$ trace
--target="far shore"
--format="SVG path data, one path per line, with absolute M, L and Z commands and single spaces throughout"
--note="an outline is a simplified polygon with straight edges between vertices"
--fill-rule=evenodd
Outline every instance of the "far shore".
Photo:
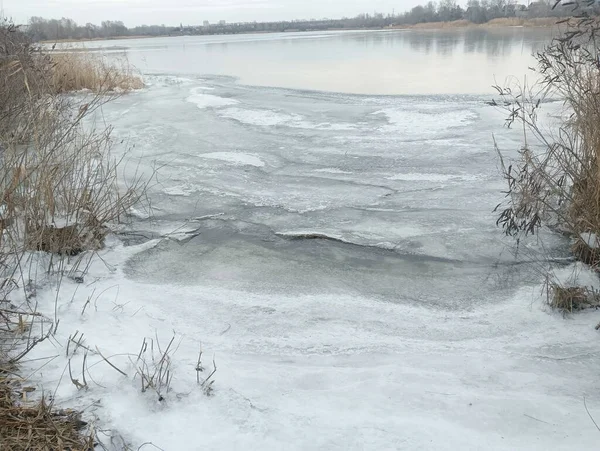
M 447 22 L 430 22 L 411 25 L 401 25 L 390 27 L 393 29 L 430 29 L 434 30 L 439 29 L 483 28 L 523 27 L 530 28 L 550 28 L 556 26 L 558 21 L 566 18 L 555 17 L 535 18 L 529 19 L 512 17 L 510 18 L 499 18 L 480 24 L 474 23 L 467 20 L 459 20 Z
M 459 20 L 447 22 L 429 22 L 416 24 L 396 25 L 388 27 L 340 28 L 332 28 L 324 30 L 303 30 L 291 29 L 283 32 L 277 31 L 266 31 L 235 33 L 225 33 L 203 34 L 192 35 L 188 34 L 175 34 L 150 36 L 146 35 L 128 36 L 118 36 L 102 38 L 50 40 L 41 41 L 42 44 L 72 43 L 106 41 L 159 38 L 189 36 L 211 36 L 261 34 L 286 33 L 298 32 L 299 33 L 308 32 L 341 31 L 377 31 L 400 30 L 454 30 L 470 28 L 479 28 L 488 29 L 512 27 L 537 28 L 549 28 L 554 27 L 561 18 L 555 17 L 538 18 L 528 19 L 511 17 L 513 18 L 499 18 L 480 24 L 474 23 L 467 20 Z

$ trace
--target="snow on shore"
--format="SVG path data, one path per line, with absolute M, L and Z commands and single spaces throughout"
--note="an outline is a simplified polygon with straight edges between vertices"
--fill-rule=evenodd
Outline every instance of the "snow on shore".
M 597 392 L 598 357 L 597 336 L 593 326 L 600 316 L 593 311 L 567 318 L 543 311 L 538 289 L 524 288 L 504 303 L 463 311 L 443 311 L 418 305 L 386 303 L 360 296 L 275 296 L 232 291 L 222 286 L 179 286 L 130 281 L 123 271 L 127 259 L 140 252 L 152 253 L 158 241 L 127 248 L 115 239 L 94 263 L 83 285 L 65 279 L 58 297 L 58 311 L 61 321 L 56 338 L 44 342 L 31 354 L 25 368 L 32 371 L 46 364 L 34 377 L 48 391 L 56 389 L 56 398 L 63 404 L 86 409 L 86 415 L 98 415 L 100 429 L 114 429 L 136 448 L 147 440 L 166 450 L 233 449 L 575 449 L 595 449 L 598 433 L 583 408 L 584 395 L 591 413 L 600 418 L 600 397 Z M 165 348 L 172 336 L 177 350 L 172 356 L 173 388 L 162 403 L 153 392 L 140 393 L 140 377 L 134 378 L 135 364 L 144 336 Z M 79 391 L 68 378 L 67 341 L 78 330 L 88 351 L 86 378 L 89 388 Z M 212 397 L 205 396 L 195 380 L 199 348 L 204 350 L 204 377 L 211 371 L 213 354 L 218 368 Z M 49 282 L 38 294 L 39 310 L 52 317 L 56 292 Z M 82 382 L 81 367 L 84 351 L 81 347 L 71 358 L 73 377 Z M 120 374 L 95 353 L 96 348 L 128 377 Z

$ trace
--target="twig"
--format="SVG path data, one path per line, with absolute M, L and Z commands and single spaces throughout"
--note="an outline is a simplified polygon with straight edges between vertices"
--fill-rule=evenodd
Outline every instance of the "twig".
M 26 355 L 38 344 L 42 342 L 48 338 L 51 334 L 51 330 L 45 335 L 41 337 L 37 338 L 36 338 L 27 346 L 25 350 L 15 357 L 9 360 L 9 364 L 13 364 L 19 361 Z
M 228 326 L 225 330 L 220 333 L 221 336 L 227 333 L 231 328 L 232 327 L 231 324 L 228 324 Z
M 26 377 L 22 379 L 27 380 L 29 380 L 34 374 L 38 373 L 47 365 L 60 356 L 58 355 L 54 355 L 56 356 L 44 358 L 46 359 L 50 359 L 46 362 L 40 367 L 35 370 L 30 374 Z M 39 359 L 34 359 L 37 360 Z
M 75 385 L 78 390 L 85 388 L 86 388 L 86 386 L 80 383 L 78 379 L 74 379 L 74 378 L 72 374 L 71 363 L 71 359 L 69 359 L 68 362 L 68 367 L 69 375 L 71 382 Z
M 0 308 L 0 313 L 5 313 L 18 315 L 33 316 L 40 317 L 44 316 L 41 313 L 35 312 L 30 313 L 19 311 L 10 310 L 2 308 Z
M 81 315 L 83 316 L 87 307 L 90 303 L 90 299 L 88 297 L 88 299 L 84 305 L 83 309 L 82 310 Z
M 138 362 L 141 358 L 142 354 L 146 351 L 147 347 L 147 345 L 146 338 L 144 338 L 140 351 L 137 358 Z
M 138 447 L 138 451 L 140 451 L 143 447 L 148 446 L 152 446 L 157 449 L 161 451 L 166 451 L 161 448 L 157 446 L 151 442 L 148 442 L 144 443 Z
M 583 398 L 584 406 L 589 417 L 592 421 L 597 429 L 600 431 L 600 428 L 594 419 L 589 411 L 589 410 L 587 406 L 585 396 Z
M 534 420 L 545 424 L 552 425 L 552 424 L 545 421 L 539 419 L 527 414 L 524 414 L 524 416 Z
M 85 377 L 85 373 L 87 356 L 87 351 L 84 355 L 82 365 L 82 373 L 83 383 L 86 388 L 88 387 L 87 382 Z
M 109 360 L 104 357 L 96 345 L 96 350 L 98 353 L 106 363 L 110 365 L 110 366 L 121 374 L 126 377 L 128 377 L 128 375 L 124 372 L 111 363 Z
M 60 322 L 60 319 L 58 319 L 52 332 L 52 335 L 56 335 Z
M 201 360 L 203 352 L 202 353 L 202 349 L 200 349 L 197 364 L 195 368 L 197 377 L 197 383 L 200 384 L 200 372 L 202 372 L 205 370 L 204 369 L 201 364 Z
M 213 357 L 213 370 L 209 375 L 204 381 L 201 385 L 201 387 L 206 388 L 211 387 L 209 386 L 213 383 L 208 381 L 213 377 L 217 370 L 217 368 L 214 356 Z M 208 386 L 207 387 L 207 383 L 209 383 Z

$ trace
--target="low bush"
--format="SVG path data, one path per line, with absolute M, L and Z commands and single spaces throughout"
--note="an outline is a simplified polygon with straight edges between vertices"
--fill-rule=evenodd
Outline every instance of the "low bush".
M 524 138 L 518 159 L 505 163 L 501 155 L 503 172 L 507 182 L 507 202 L 498 206 L 498 224 L 502 226 L 506 234 L 515 237 L 519 243 L 524 237 L 537 234 L 541 227 L 548 227 L 572 237 L 574 256 L 596 269 L 600 267 L 600 250 L 596 239 L 600 234 L 600 126 L 600 24 L 595 18 L 586 16 L 585 11 L 579 17 L 561 21 L 562 33 L 549 45 L 535 56 L 537 61 L 536 74 L 539 81 L 533 86 L 496 86 L 500 99 L 491 103 L 507 110 L 507 126 L 517 125 L 523 128 Z M 570 310 L 583 294 L 573 289 L 560 288 L 561 280 L 550 282 L 555 288 L 549 301 L 553 307 Z M 540 109 L 548 100 L 563 101 L 561 116 L 548 124 L 540 120 Z

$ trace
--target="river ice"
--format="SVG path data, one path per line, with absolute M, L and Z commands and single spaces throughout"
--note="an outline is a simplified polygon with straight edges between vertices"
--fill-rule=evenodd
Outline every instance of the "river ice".
M 536 241 L 527 244 L 516 258 L 496 227 L 493 209 L 502 199 L 503 186 L 492 136 L 512 155 L 520 146 L 520 133 L 502 128 L 502 116 L 477 96 L 365 96 L 244 86 L 227 77 L 183 78 L 153 76 L 145 90 L 124 96 L 103 108 L 102 120 L 114 125 L 118 153 L 127 150 L 125 176 L 161 167 L 149 193 L 152 215 L 137 209 L 123 239 L 112 238 L 82 286 L 66 280 L 57 303 L 62 322 L 57 339 L 36 349 L 34 358 L 57 355 L 43 370 L 46 387 L 56 383 L 58 398 L 99 415 L 101 429 L 117 429 L 135 448 L 147 441 L 167 450 L 232 449 L 441 449 L 548 450 L 596 449 L 599 436 L 583 405 L 584 396 L 591 414 L 600 419 L 598 337 L 594 328 L 600 317 L 595 311 L 565 318 L 544 308 L 539 265 L 527 261 L 539 257 Z M 179 347 L 173 357 L 173 392 L 160 404 L 152 393 L 139 393 L 139 380 L 132 381 L 134 359 L 145 336 L 167 343 L 174 332 Z M 130 377 L 124 378 L 96 356 L 90 357 L 91 388 L 82 394 L 62 375 L 67 361 L 60 346 L 76 330 L 84 333 L 89 347 L 96 346 Z M 195 366 L 201 345 L 209 372 L 213 355 L 218 368 L 213 397 L 205 397 L 197 386 Z M 545 243 L 552 255 L 562 256 L 568 243 L 547 235 Z M 53 313 L 55 297 L 50 290 L 39 295 L 40 308 Z M 81 313 L 88 297 L 93 305 Z

